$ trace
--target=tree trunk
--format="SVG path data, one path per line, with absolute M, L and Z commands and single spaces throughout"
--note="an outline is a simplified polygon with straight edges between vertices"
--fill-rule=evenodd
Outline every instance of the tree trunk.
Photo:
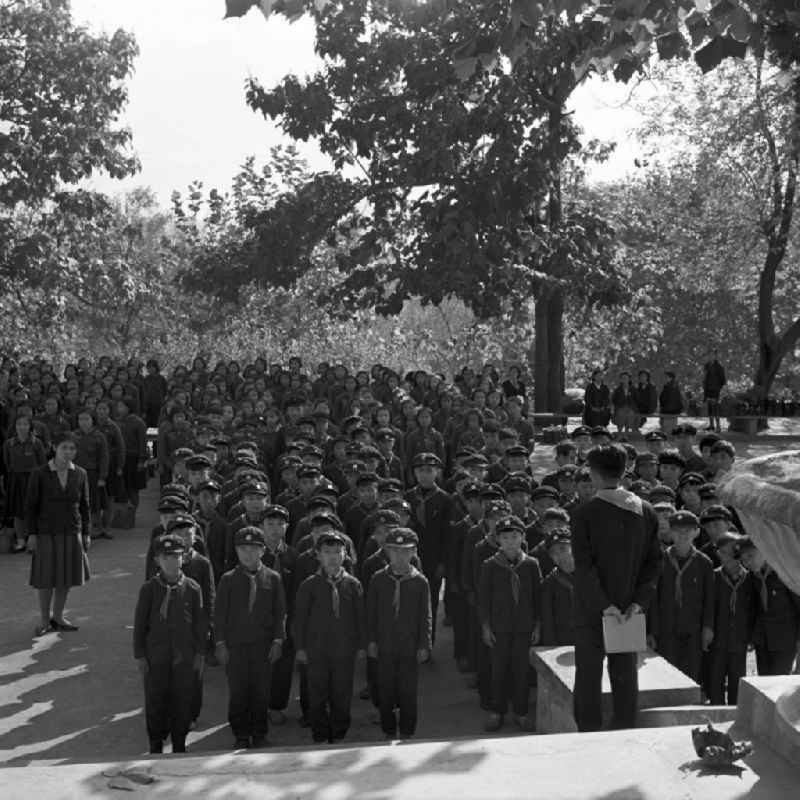
M 534 408 L 536 412 L 560 413 L 563 391 L 563 321 L 564 305 L 563 294 L 560 289 L 542 291 L 541 296 L 535 300 L 534 383 Z
M 549 343 L 549 327 L 548 323 L 549 303 L 549 296 L 545 291 L 535 300 L 535 327 L 534 350 L 534 410 L 540 413 L 548 411 L 547 405 L 548 365 Z

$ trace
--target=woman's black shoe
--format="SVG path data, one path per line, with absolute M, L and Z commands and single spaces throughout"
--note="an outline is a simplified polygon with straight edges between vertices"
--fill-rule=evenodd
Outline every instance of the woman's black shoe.
M 50 624 L 52 629 L 57 631 L 66 632 L 71 632 L 78 631 L 79 627 L 71 623 L 67 620 L 58 621 L 54 619 L 51 619 Z

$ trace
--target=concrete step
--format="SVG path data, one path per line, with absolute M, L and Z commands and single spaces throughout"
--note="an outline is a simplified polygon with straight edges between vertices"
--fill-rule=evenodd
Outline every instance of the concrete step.
M 677 725 L 687 725 L 700 726 L 710 722 L 716 726 L 721 723 L 732 723 L 736 718 L 737 710 L 735 706 L 687 705 L 683 706 L 646 708 L 639 711 L 637 723 L 640 728 L 665 727 Z
M 679 727 L 582 734 L 391 744 L 363 748 L 349 747 L 298 748 L 242 754 L 166 756 L 121 763 L 73 763 L 0 769 L 3 800 L 110 797 L 117 793 L 109 786 L 110 774 L 132 767 L 149 772 L 156 781 L 127 794 L 131 797 L 212 797 L 251 800 L 270 798 L 316 800 L 348 800 L 353 797 L 386 800 L 453 799 L 532 800 L 727 800 L 749 797 L 796 800 L 800 770 L 776 755 L 769 747 L 760 744 L 739 768 L 711 774 L 697 758 L 691 742 L 691 727 Z

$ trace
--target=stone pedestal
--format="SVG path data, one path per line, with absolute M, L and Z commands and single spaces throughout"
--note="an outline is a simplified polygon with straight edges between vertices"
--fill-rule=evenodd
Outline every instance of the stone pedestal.
M 800 768 L 800 675 L 785 676 L 744 677 L 740 682 L 737 712 L 734 731 L 737 738 L 753 739 L 766 743 L 776 752 Z
M 577 731 L 573 713 L 573 695 L 575 675 L 574 649 L 570 647 L 542 647 L 536 649 L 534 666 L 537 672 L 537 732 L 542 733 L 564 733 Z M 641 709 L 670 707 L 699 706 L 701 702 L 701 689 L 696 683 L 652 651 L 639 654 L 639 705 Z M 603 703 L 604 719 L 609 720 L 611 713 L 611 689 L 607 669 L 603 669 Z

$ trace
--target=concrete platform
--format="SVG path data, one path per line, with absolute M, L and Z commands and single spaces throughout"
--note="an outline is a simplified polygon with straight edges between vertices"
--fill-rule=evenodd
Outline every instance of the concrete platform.
M 564 733 L 577 731 L 573 713 L 573 695 L 575 676 L 574 649 L 569 646 L 536 648 L 534 662 L 537 675 L 537 731 L 541 733 Z M 641 709 L 699 705 L 701 701 L 701 690 L 697 684 L 658 655 L 650 651 L 638 655 L 639 705 Z M 604 718 L 607 722 L 611 714 L 611 689 L 607 669 L 603 669 L 603 698 Z
M 778 753 L 796 766 L 800 768 L 800 675 L 755 677 L 743 678 L 740 683 L 735 730 L 742 736 L 761 739 L 767 743 Z M 797 793 L 800 797 L 800 786 Z
M 399 744 L 361 748 L 335 748 L 258 753 L 168 757 L 128 763 L 97 763 L 0 769 L 0 793 L 5 800 L 69 800 L 73 798 L 218 798 L 222 800 L 347 800 L 357 798 L 404 800 L 475 799 L 622 800 L 797 800 L 800 771 L 762 745 L 737 770 L 710 774 L 695 757 L 688 726 L 618 732 Z M 157 782 L 126 792 L 110 788 L 107 773 L 132 764 L 151 771 Z

